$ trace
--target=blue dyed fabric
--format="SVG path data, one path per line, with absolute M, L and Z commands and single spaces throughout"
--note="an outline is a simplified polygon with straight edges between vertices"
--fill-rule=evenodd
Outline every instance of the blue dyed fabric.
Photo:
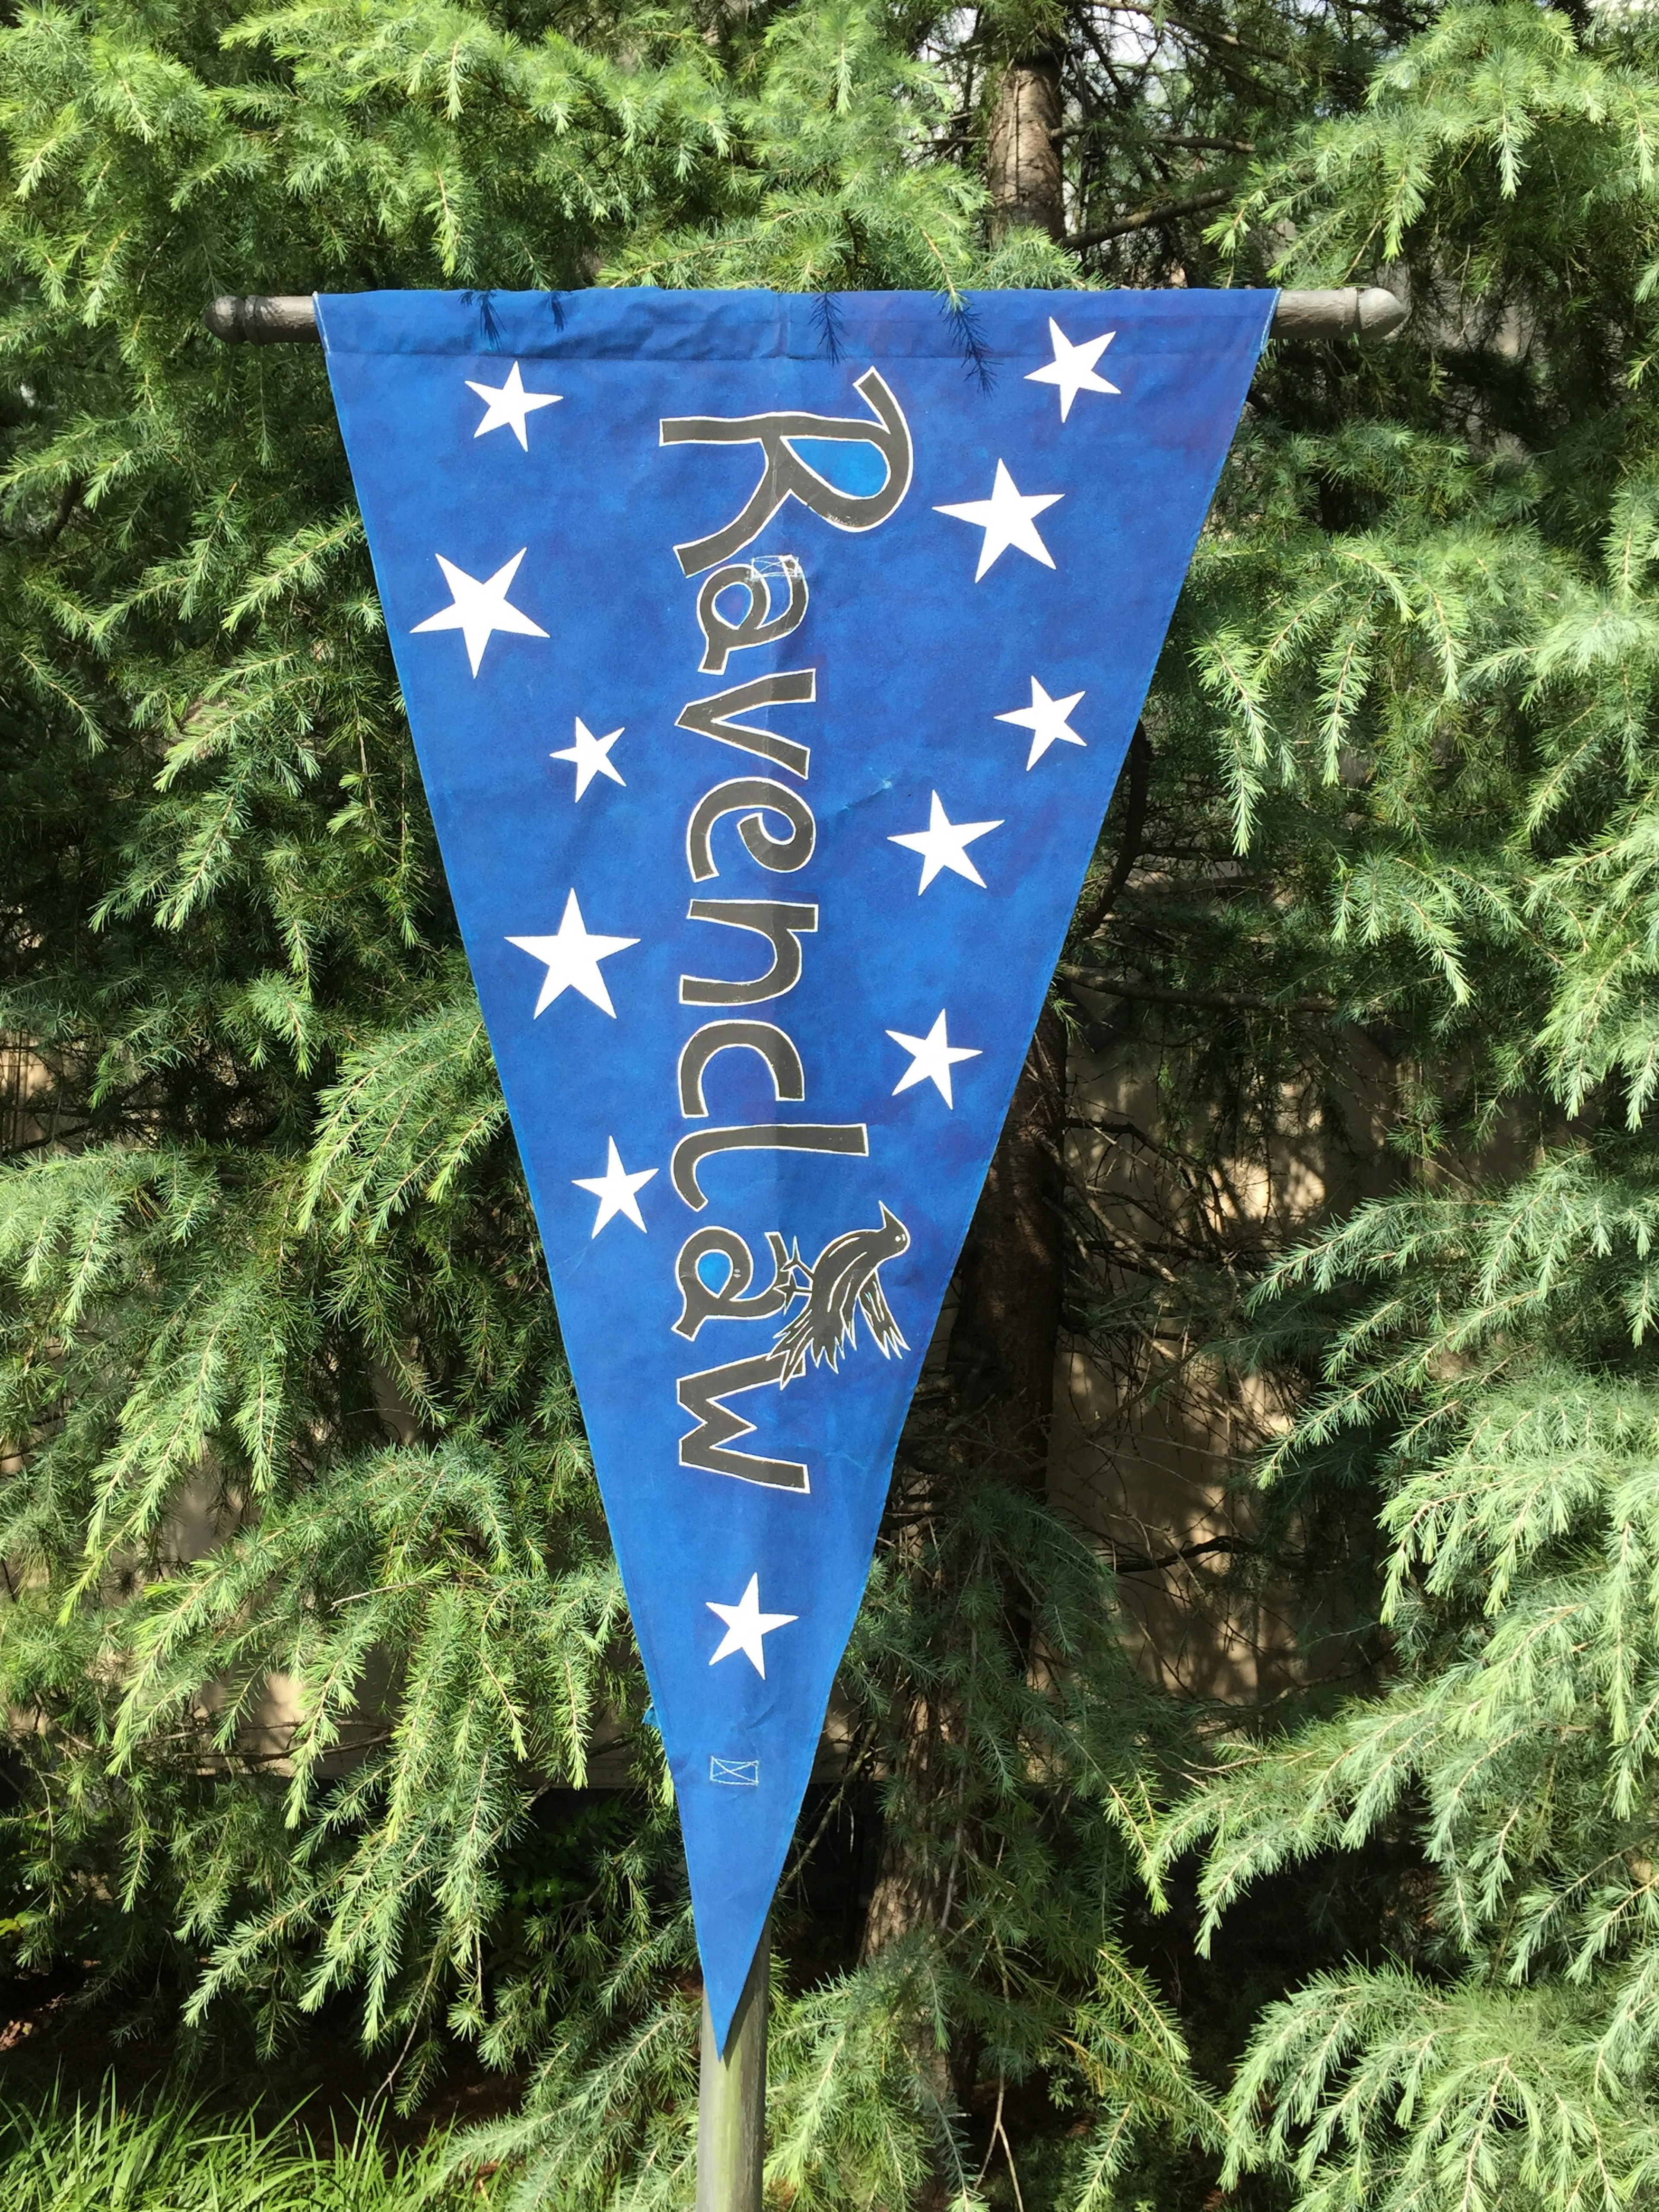
M 899 1429 L 1271 314 L 1267 292 L 972 295 L 958 313 L 933 297 L 596 289 L 569 295 L 369 294 L 319 300 L 328 364 L 443 860 L 536 1208 L 554 1292 L 678 1800 L 709 2000 L 723 2041 L 780 1873 L 866 1576 Z

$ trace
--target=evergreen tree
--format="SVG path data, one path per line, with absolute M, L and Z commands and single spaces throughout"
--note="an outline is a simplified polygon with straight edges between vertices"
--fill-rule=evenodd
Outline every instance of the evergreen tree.
M 345 2004 L 410 2103 L 458 2039 L 536 2075 L 526 2116 L 506 2136 L 525 2203 L 684 2194 L 697 2002 L 678 1838 L 525 1196 L 421 799 L 319 358 L 216 346 L 201 307 L 221 289 L 570 284 L 604 278 L 837 287 L 1073 281 L 1073 264 L 1027 232 L 990 245 L 972 172 L 933 153 L 951 125 L 942 82 L 852 6 L 730 22 L 653 9 L 566 20 L 380 1 L 241 16 L 149 6 L 34 11 L 0 33 L 8 665 L 0 805 L 9 890 L 3 1024 L 18 1047 L 13 1164 L 0 1181 L 5 1554 L 11 1577 L 0 1668 L 27 1771 L 18 1839 L 24 1957 L 94 1956 L 107 1987 L 204 2037 L 247 2022 L 264 2049 Z M 854 1735 L 847 1788 L 905 1762 L 921 1704 L 961 1713 L 931 1768 L 954 1808 L 942 1866 L 932 1789 L 912 1856 L 939 1878 L 937 1920 L 863 1956 L 794 1904 L 799 1965 L 775 2032 L 776 2166 L 795 2194 L 828 2204 L 973 2190 L 988 2148 L 963 2130 L 962 2094 L 1048 2071 L 1086 2112 L 1085 2154 L 1103 2177 L 1121 2163 L 1129 2124 L 1215 2131 L 1170 2018 L 1115 1940 L 1141 1731 L 1100 1561 L 1029 1496 L 962 1469 L 938 1511 L 900 1510 L 846 1674 Z M 632 1759 L 634 1796 L 568 1812 L 598 1741 Z M 273 1680 L 299 1714 L 273 1741 L 261 1718 Z M 789 1895 L 811 1877 L 806 1833 Z
M 1451 9 L 1378 71 L 1364 115 L 1318 124 L 1256 177 L 1221 247 L 1294 234 L 1299 270 L 1388 262 L 1407 276 L 1429 356 L 1401 356 L 1386 421 L 1364 403 L 1310 447 L 1268 437 L 1255 447 L 1255 499 L 1279 505 L 1277 542 L 1230 564 L 1237 617 L 1200 646 L 1200 681 L 1232 730 L 1239 822 L 1290 788 L 1322 818 L 1311 892 L 1328 994 L 1392 1026 L 1401 1065 L 1398 1194 L 1369 1204 L 1273 1269 L 1258 1296 L 1253 1356 L 1323 1380 L 1266 1474 L 1287 1516 L 1358 1498 L 1378 1524 L 1390 1678 L 1382 1693 L 1233 1755 L 1165 1830 L 1164 1856 L 1201 1844 L 1208 1926 L 1251 1884 L 1319 1851 L 1352 1853 L 1392 1831 L 1416 1858 L 1390 1942 L 1268 2007 L 1231 2090 L 1230 2170 L 1278 2173 L 1297 2206 L 1572 2208 L 1643 2202 L 1654 2185 L 1654 1577 L 1651 1559 L 1652 1000 L 1654 421 L 1650 394 L 1656 204 L 1649 143 L 1659 88 L 1653 25 L 1639 10 L 1583 19 L 1510 6 Z
M 1659 1513 L 1651 1498 L 1652 714 L 1659 496 L 1650 401 L 1659 33 L 1643 11 L 1212 0 L 1153 6 L 586 8 L 385 0 L 251 12 L 95 0 L 17 14 L 0 33 L 1 798 L 12 1163 L 0 1173 L 1 1679 L 22 1774 L 12 1836 L 24 1954 L 98 1959 L 98 1982 L 193 2033 L 280 2041 L 346 2006 L 410 2102 L 459 2041 L 532 2076 L 523 2114 L 489 2141 L 521 2204 L 684 2197 L 697 1999 L 678 1838 L 526 1203 L 415 775 L 320 360 L 300 349 L 218 349 L 199 319 L 217 291 L 642 282 L 833 288 L 1394 278 L 1415 315 L 1389 348 L 1276 347 L 1265 362 L 966 1255 L 956 1354 L 908 1427 L 869 1597 L 844 1670 L 845 1783 L 804 1826 L 781 1905 L 772 2164 L 790 2202 L 887 2206 L 1004 2190 L 1080 2211 L 1200 2201 L 1222 2155 L 1242 2188 L 1311 2207 L 1613 2206 L 1651 2186 L 1652 1784 Z M 1394 1190 L 1267 1271 L 1249 1336 L 1185 1361 L 1188 1387 L 1248 1362 L 1308 1407 L 1272 1459 L 1261 1572 L 1342 1559 L 1382 1608 L 1380 1694 L 1213 1754 L 1125 1666 L 1108 1565 L 1041 1498 L 1042 1382 L 1060 1330 L 1133 1377 L 1152 1344 L 1224 1334 L 1267 1255 L 1206 1202 L 1206 1177 L 1272 1150 L 1292 1091 L 1337 1099 L 1357 1077 L 1388 1093 Z M 1132 1883 L 1200 1849 L 1211 1920 L 1294 1863 L 1383 1838 L 1399 1870 L 1370 1954 L 1268 2005 L 1222 2113 L 1188 2062 L 1177 2008 L 1129 1954 Z M 1133 1223 L 1055 1172 L 1077 1036 L 1160 1060 L 1167 1110 L 1138 1135 L 1175 1195 Z M 881 1846 L 857 1924 L 823 1891 L 823 1856 L 879 1805 Z M 632 1761 L 632 1793 L 580 1799 L 597 1746 Z M 258 1725 L 278 1678 L 300 1719 L 276 1741 Z M 1183 1759 L 1200 1786 L 1158 1820 Z

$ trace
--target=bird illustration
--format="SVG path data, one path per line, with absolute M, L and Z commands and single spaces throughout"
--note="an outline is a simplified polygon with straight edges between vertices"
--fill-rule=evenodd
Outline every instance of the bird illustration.
M 785 1359 L 780 1388 L 805 1372 L 809 1361 L 825 1363 L 836 1372 L 840 1357 L 854 1341 L 857 1315 L 861 1310 L 874 1342 L 885 1358 L 908 1348 L 882 1291 L 879 1277 L 881 1266 L 908 1250 L 911 1240 L 906 1226 L 882 1203 L 882 1224 L 877 1228 L 847 1231 L 830 1241 L 811 1266 L 803 1267 L 807 1304 L 775 1337 L 775 1350 Z

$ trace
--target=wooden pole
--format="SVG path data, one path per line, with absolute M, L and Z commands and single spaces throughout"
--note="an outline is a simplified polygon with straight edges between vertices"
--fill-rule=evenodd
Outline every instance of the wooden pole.
M 1409 312 L 1405 303 L 1381 287 L 1352 287 L 1330 290 L 1280 292 L 1273 326 L 1274 337 L 1320 339 L 1387 336 L 1404 323 Z M 313 301 L 309 295 L 226 295 L 213 301 L 204 313 L 206 327 L 226 342 L 257 343 L 316 342 L 319 337 Z
M 765 2148 L 765 2105 L 768 2022 L 769 2005 L 769 1930 L 763 1929 L 734 2017 L 724 2056 L 717 2047 L 706 1995 L 702 2013 L 696 2212 L 761 2212 Z

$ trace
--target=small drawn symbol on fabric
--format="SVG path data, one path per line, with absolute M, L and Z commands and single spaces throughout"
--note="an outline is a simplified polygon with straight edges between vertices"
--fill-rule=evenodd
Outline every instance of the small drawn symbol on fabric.
M 727 1785 L 757 1787 L 759 1782 L 759 1759 L 726 1759 L 711 1756 L 709 1765 L 709 1779 L 711 1783 Z

